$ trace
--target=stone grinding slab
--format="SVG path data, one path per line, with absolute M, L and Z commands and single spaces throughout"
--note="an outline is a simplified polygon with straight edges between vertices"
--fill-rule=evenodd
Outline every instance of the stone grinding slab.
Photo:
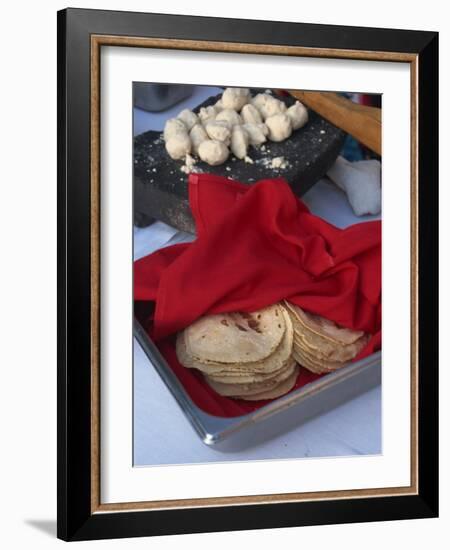
M 309 190 L 330 168 L 341 150 L 346 134 L 313 111 L 309 109 L 309 121 L 305 126 L 293 132 L 290 138 L 282 142 L 266 142 L 264 148 L 249 147 L 249 156 L 253 159 L 253 164 L 235 158 L 232 154 L 224 164 L 217 166 L 210 166 L 198 159 L 194 171 L 212 173 L 230 178 L 251 185 L 262 179 L 282 177 L 287 181 L 296 195 L 301 196 Z M 181 171 L 184 161 L 171 159 L 166 151 L 162 131 L 148 131 L 134 138 L 134 221 L 137 226 L 144 227 L 156 220 L 162 221 L 180 230 L 195 233 L 195 227 L 188 201 L 188 175 Z M 271 159 L 283 156 L 287 164 L 285 168 L 271 168 Z M 215 104 L 221 96 L 220 94 L 206 100 L 194 109 L 196 113 L 203 107 Z M 297 101 L 291 96 L 272 94 L 277 98 L 285 102 L 288 107 Z M 252 95 L 259 93 L 265 90 L 252 90 Z

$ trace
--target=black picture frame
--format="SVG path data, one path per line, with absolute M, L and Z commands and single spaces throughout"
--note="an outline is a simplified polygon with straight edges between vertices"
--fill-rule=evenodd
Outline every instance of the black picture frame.
M 58 510 L 57 537 L 66 540 L 80 540 L 267 528 L 436 517 L 438 513 L 438 141 L 438 33 L 432 32 L 183 16 L 77 9 L 58 11 L 58 369 Z M 331 57 L 339 57 L 338 52 L 371 52 L 411 54 L 417 61 L 417 124 L 419 137 L 417 146 L 418 234 L 418 294 L 417 298 L 418 362 L 417 462 L 418 486 L 416 494 L 362 498 L 320 499 L 312 501 L 144 510 L 95 513 L 92 503 L 92 485 L 97 482 L 92 466 L 91 365 L 93 350 L 91 318 L 92 266 L 91 235 L 91 39 L 92 35 L 100 35 L 259 44 L 328 49 Z

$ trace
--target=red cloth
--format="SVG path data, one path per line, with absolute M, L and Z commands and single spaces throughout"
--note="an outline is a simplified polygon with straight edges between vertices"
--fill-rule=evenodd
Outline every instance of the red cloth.
M 286 299 L 313 313 L 326 317 L 345 327 L 370 333 L 374 336 L 358 358 L 366 356 L 381 347 L 381 222 L 365 222 L 342 230 L 311 214 L 305 204 L 293 194 L 288 184 L 281 178 L 261 181 L 251 187 L 222 177 L 206 174 L 191 174 L 189 178 L 189 197 L 198 235 L 195 242 L 167 247 L 135 262 L 134 275 L 134 299 L 138 302 L 155 302 L 155 311 L 141 320 L 196 404 L 209 413 L 221 416 L 236 416 L 257 408 L 266 402 L 253 403 L 221 397 L 211 390 L 198 374 L 179 365 L 173 346 L 173 335 L 203 315 L 233 311 L 252 311 Z M 308 382 L 316 377 L 303 370 L 299 382 Z

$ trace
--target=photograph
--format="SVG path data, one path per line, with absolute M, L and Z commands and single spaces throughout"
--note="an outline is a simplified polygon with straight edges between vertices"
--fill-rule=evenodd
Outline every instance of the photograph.
M 254 460 L 369 455 L 382 454 L 381 405 L 381 327 L 382 173 L 381 142 L 382 95 L 350 91 L 314 91 L 172 83 L 133 82 L 134 303 L 135 329 L 133 372 L 133 466 Z

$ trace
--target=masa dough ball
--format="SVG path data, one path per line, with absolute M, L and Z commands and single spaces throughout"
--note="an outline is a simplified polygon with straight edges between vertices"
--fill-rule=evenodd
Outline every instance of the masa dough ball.
M 267 125 L 263 123 L 257 124 L 247 123 L 242 126 L 247 131 L 249 138 L 249 143 L 254 146 L 258 146 L 266 142 L 267 136 L 269 132 Z
M 207 107 L 203 107 L 200 109 L 198 117 L 203 124 L 210 120 L 214 120 L 219 111 L 213 106 L 209 106 Z
M 246 130 L 241 126 L 234 126 L 231 135 L 231 150 L 236 157 L 240 159 L 244 159 L 247 155 L 247 151 L 249 142 L 249 136 Z
M 229 124 L 230 128 L 234 127 L 233 126 L 242 124 L 242 119 L 241 117 L 235 110 L 231 109 L 224 109 L 217 115 L 215 120 L 218 121 L 223 121 Z
M 246 123 L 257 124 L 263 122 L 261 115 L 257 108 L 253 105 L 249 103 L 244 106 L 241 111 L 241 116 L 245 124 Z
M 250 101 L 251 95 L 249 89 L 245 88 L 226 88 L 222 95 L 222 104 L 224 109 L 231 109 L 237 111 L 241 111 L 242 107 Z
M 188 109 L 184 109 L 179 113 L 177 118 L 182 121 L 185 125 L 187 130 L 190 131 L 194 125 L 198 123 L 198 118 L 197 116 L 192 110 Z
M 297 130 L 306 124 L 308 120 L 308 112 L 305 106 L 298 101 L 296 103 L 287 109 L 286 113 L 291 120 L 293 130 Z
M 223 142 L 215 140 L 204 140 L 200 145 L 198 149 L 198 153 L 200 158 L 209 165 L 214 166 L 222 164 L 226 161 L 229 155 L 229 151 L 227 146 Z
M 285 103 L 275 98 L 269 94 L 263 93 L 265 94 L 257 94 L 251 101 L 252 105 L 258 110 L 264 119 L 279 114 L 283 113 L 287 110 Z
M 276 114 L 266 119 L 266 124 L 269 130 L 269 136 L 268 136 L 271 141 L 279 142 L 289 138 L 292 133 L 292 127 L 291 120 L 288 115 L 284 114 Z
M 165 146 L 167 151 L 171 158 L 176 160 L 184 158 L 187 154 L 191 152 L 191 141 L 187 132 L 174 135 L 168 139 Z
M 228 145 L 231 136 L 231 132 L 228 123 L 224 121 L 220 121 L 214 120 L 216 121 L 208 121 L 205 126 L 206 133 L 207 133 L 210 139 L 220 141 L 225 143 Z
M 198 148 L 200 144 L 204 141 L 208 139 L 208 136 L 204 127 L 200 124 L 196 124 L 191 130 L 189 135 L 192 143 L 192 151 L 198 156 Z
M 186 126 L 183 121 L 177 118 L 173 118 L 166 121 L 164 129 L 164 140 L 167 141 L 172 137 L 178 134 L 186 134 L 187 130 Z

